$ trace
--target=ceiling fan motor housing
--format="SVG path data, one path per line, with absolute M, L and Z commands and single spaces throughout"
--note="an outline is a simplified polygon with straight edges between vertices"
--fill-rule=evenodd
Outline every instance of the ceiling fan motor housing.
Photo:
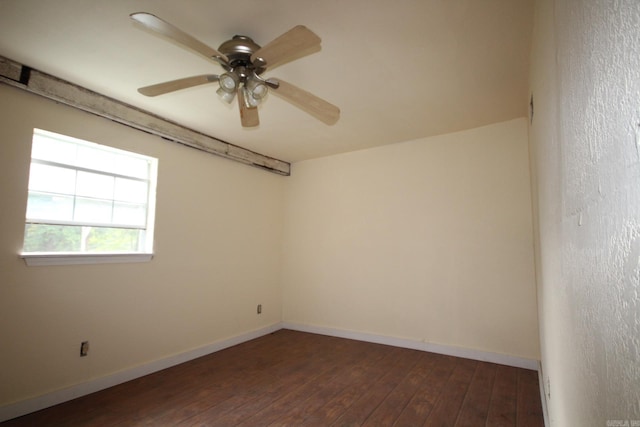
M 228 66 L 227 64 L 221 64 L 228 72 L 241 67 L 246 69 L 249 73 L 253 72 L 258 76 L 266 70 L 263 63 L 258 64 L 251 61 L 251 56 L 261 48 L 261 47 L 250 38 L 242 35 L 236 35 L 231 39 L 226 41 L 221 44 L 218 49 L 220 53 L 224 54 L 229 60 Z

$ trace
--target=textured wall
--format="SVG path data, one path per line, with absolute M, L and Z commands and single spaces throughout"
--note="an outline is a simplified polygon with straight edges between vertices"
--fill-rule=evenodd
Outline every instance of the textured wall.
M 531 85 L 534 98 L 534 117 L 531 129 L 532 169 L 536 184 L 538 231 L 537 248 L 542 360 L 550 418 L 553 426 L 605 426 L 607 422 L 640 420 L 640 9 L 638 0 L 604 1 L 564 0 L 538 0 L 536 7 Z
M 283 320 L 292 322 L 456 346 L 535 359 L 539 358 L 534 274 L 530 184 L 528 163 L 526 118 L 466 131 L 297 163 L 287 183 L 287 204 L 284 223 Z

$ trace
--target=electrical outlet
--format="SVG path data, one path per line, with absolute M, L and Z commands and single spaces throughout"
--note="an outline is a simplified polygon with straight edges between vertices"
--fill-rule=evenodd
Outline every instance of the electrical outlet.
M 262 312 L 262 306 L 263 305 L 259 304 L 257 306 L 257 314 L 261 314 Z
M 89 343 L 88 341 L 84 341 L 81 343 L 80 352 L 80 356 L 83 357 L 87 356 L 88 355 L 89 347 Z

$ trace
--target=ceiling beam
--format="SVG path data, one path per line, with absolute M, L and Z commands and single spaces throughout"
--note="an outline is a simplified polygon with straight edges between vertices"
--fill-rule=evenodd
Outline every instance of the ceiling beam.
M 269 157 L 243 148 L 185 127 L 167 120 L 148 112 L 39 71 L 0 56 L 0 82 L 10 85 L 64 104 L 166 139 L 187 146 L 275 173 L 286 176 L 290 176 L 290 163 Z

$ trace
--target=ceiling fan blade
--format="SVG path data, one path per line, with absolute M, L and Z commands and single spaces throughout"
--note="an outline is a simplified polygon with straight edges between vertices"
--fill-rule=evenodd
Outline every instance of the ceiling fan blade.
M 332 125 L 336 123 L 340 117 L 340 109 L 334 105 L 310 93 L 291 84 L 278 79 L 268 79 L 271 81 L 278 84 L 278 89 L 273 88 L 271 92 L 276 95 L 328 125 Z
M 224 55 L 174 26 L 152 14 L 144 12 L 140 12 L 129 15 L 132 19 L 149 29 L 161 35 L 165 36 L 190 49 L 208 58 L 219 62 L 228 63 L 228 58 Z
M 303 25 L 298 25 L 281 35 L 258 50 L 251 55 L 251 61 L 254 62 L 260 57 L 266 63 L 266 67 L 270 70 L 277 66 L 290 61 L 320 50 L 321 38 Z
M 258 107 L 253 107 L 251 108 L 247 107 L 245 103 L 243 90 L 238 90 L 237 93 L 242 127 L 255 127 L 259 125 Z
M 200 75 L 169 81 L 140 88 L 139 87 L 138 92 L 146 96 L 152 97 L 188 88 L 217 81 L 219 76 L 215 75 Z

